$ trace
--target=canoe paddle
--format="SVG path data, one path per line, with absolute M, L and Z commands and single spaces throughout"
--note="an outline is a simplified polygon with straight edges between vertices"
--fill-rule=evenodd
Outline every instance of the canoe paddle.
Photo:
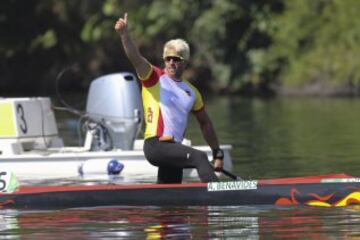
M 214 171 L 218 171 L 222 173 L 230 178 L 234 180 L 242 180 L 242 178 L 238 176 L 237 176 L 234 174 L 222 168 L 223 169 L 216 170 Z
M 220 172 L 221 172 L 225 175 L 229 177 L 234 180 L 242 180 L 242 178 L 238 176 L 237 176 L 230 172 L 224 169 L 221 169 Z

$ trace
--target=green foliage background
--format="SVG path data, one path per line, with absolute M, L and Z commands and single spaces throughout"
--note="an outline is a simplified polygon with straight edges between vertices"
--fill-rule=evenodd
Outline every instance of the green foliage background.
M 319 93 L 328 87 L 349 89 L 349 94 L 359 94 L 360 74 L 359 66 L 360 38 L 360 20 L 357 16 L 360 9 L 360 1 L 354 0 L 211 0 L 157 0 L 151 1 L 129 0 L 120 1 L 112 0 L 9 0 L 0 2 L 0 94 L 49 94 L 53 92 L 57 74 L 66 68 L 71 70 L 64 73 L 61 82 L 63 89 L 78 91 L 85 89 L 91 80 L 98 76 L 113 72 L 134 70 L 124 55 L 119 39 L 113 28 L 115 22 L 125 11 L 129 13 L 129 26 L 133 36 L 142 52 L 153 64 L 162 65 L 161 56 L 163 43 L 172 38 L 184 38 L 191 44 L 192 60 L 185 76 L 201 88 L 220 92 L 253 95 L 277 93 L 280 89 L 289 87 L 300 90 L 304 86 L 320 84 Z

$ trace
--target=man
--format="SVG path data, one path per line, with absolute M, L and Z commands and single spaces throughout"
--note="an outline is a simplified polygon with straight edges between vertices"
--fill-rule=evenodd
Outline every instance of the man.
M 206 182 L 219 181 L 213 169 L 221 170 L 223 166 L 223 152 L 219 147 L 218 140 L 211 121 L 204 108 L 202 97 L 196 88 L 188 82 L 181 79 L 182 74 L 190 57 L 190 52 L 188 44 L 182 39 L 171 40 L 165 44 L 164 48 L 163 57 L 165 64 L 165 68 L 161 69 L 152 65 L 142 56 L 132 40 L 127 28 L 128 22 L 127 12 L 123 18 L 119 18 L 114 27 L 119 35 L 126 54 L 136 71 L 142 85 L 142 97 L 146 127 L 145 130 L 144 152 L 145 156 L 150 163 L 158 167 L 158 172 L 157 183 L 181 183 L 183 168 L 195 167 L 202 182 Z M 213 151 L 214 163 L 214 168 L 209 162 L 206 153 L 181 144 L 186 129 L 189 112 L 193 112 L 200 125 L 204 138 L 207 142 Z

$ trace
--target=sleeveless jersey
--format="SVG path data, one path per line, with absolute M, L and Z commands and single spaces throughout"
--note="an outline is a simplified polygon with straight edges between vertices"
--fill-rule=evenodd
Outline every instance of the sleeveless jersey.
M 147 78 L 141 79 L 142 87 L 142 96 L 145 122 L 146 124 L 144 138 L 146 139 L 152 137 L 170 137 L 176 142 L 180 142 L 183 140 L 190 111 L 201 111 L 204 107 L 203 100 L 198 90 L 191 84 L 187 81 L 181 80 L 177 81 L 172 79 L 165 74 L 164 70 L 152 65 L 152 69 Z

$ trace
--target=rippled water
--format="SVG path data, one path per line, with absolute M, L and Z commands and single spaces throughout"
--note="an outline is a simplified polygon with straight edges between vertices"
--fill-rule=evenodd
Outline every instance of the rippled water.
M 256 99 L 224 98 L 218 100 L 214 99 L 207 108 L 211 115 L 222 143 L 231 143 L 233 147 L 232 155 L 235 165 L 235 172 L 246 178 L 264 178 L 311 175 L 344 172 L 358 176 L 360 172 L 360 99 L 333 99 L 281 98 L 268 101 Z M 194 143 L 200 143 L 200 132 L 195 129 L 191 132 Z
M 53 211 L 26 211 L 4 210 L 0 211 L 0 238 L 9 239 L 159 239 L 316 239 L 360 239 L 360 206 L 333 209 L 325 208 L 300 207 L 282 208 L 271 206 L 256 207 L 248 206 L 220 207 L 132 207 L 120 206 L 109 208 L 72 209 Z M 267 101 L 257 99 L 217 98 L 208 101 L 207 108 L 222 143 L 233 144 L 234 173 L 250 179 L 324 174 L 342 172 L 358 176 L 360 171 L 359 159 L 360 153 L 360 99 L 278 99 Z M 59 125 L 67 142 L 75 144 L 76 130 L 69 125 L 73 121 L 66 115 L 60 117 L 61 121 Z M 191 117 L 188 137 L 196 144 L 204 144 L 195 120 Z M 58 179 L 57 184 L 71 184 L 81 179 Z M 44 182 L 40 184 L 56 184 L 53 182 Z
M 275 208 L 271 206 L 256 207 L 174 207 L 170 208 L 160 207 L 118 207 L 106 208 L 72 209 L 57 211 L 5 211 L 1 216 L 0 237 L 28 239 L 348 239 L 360 237 L 360 210 L 357 206 L 338 209 L 304 208 Z

